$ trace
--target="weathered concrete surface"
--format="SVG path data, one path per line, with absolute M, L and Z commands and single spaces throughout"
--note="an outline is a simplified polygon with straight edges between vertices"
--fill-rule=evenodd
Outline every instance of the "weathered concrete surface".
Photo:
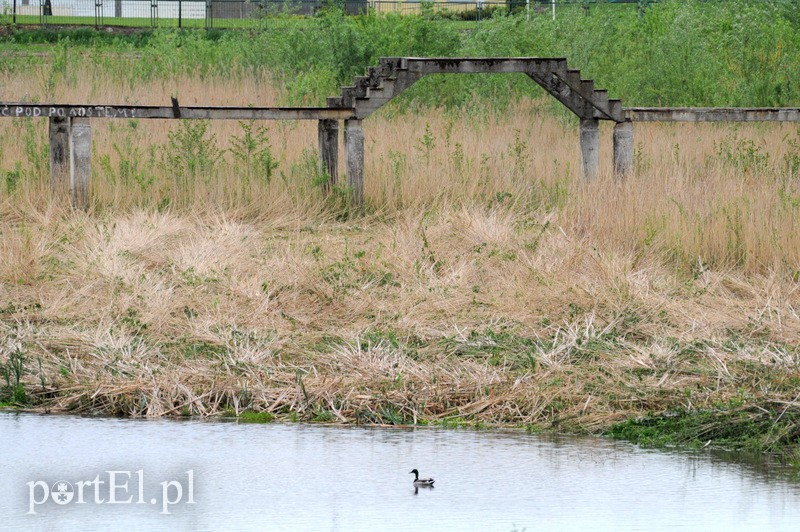
M 549 72 L 544 73 L 536 71 L 526 72 L 530 78 L 576 115 L 583 116 L 587 111 L 589 105 L 585 98 L 576 91 L 574 91 L 558 76 Z
M 406 68 L 411 71 L 420 72 L 426 74 L 453 73 L 503 73 L 526 72 L 541 65 L 545 68 L 551 68 L 552 62 L 559 62 L 566 66 L 566 58 L 519 57 L 471 58 L 467 57 L 457 58 L 442 57 L 436 58 L 414 57 L 402 57 L 400 61 L 400 68 Z
M 89 118 L 70 118 L 70 195 L 73 207 L 77 209 L 86 210 L 89 204 L 89 190 L 91 174 L 91 140 L 92 136 Z
M 265 108 L 251 107 L 189 107 L 118 105 L 81 105 L 39 104 L 0 102 L 0 118 L 40 117 L 49 118 L 112 118 L 171 119 L 175 118 L 190 119 L 272 120 L 300 120 L 343 119 L 351 117 L 353 113 L 352 108 L 276 107 Z
M 599 171 L 599 121 L 596 119 L 581 119 L 579 128 L 581 156 L 582 164 L 582 176 L 584 180 L 590 180 L 596 177 Z
M 671 121 L 694 122 L 711 122 L 715 121 L 740 122 L 774 121 L 787 122 L 800 122 L 800 108 L 671 108 L 638 107 L 634 108 L 624 108 L 625 119 L 632 121 Z
M 505 58 L 433 58 L 395 57 L 391 58 L 381 58 L 379 66 L 369 68 L 367 76 L 355 77 L 353 86 L 343 88 L 341 97 L 328 99 L 329 106 L 341 105 L 354 107 L 356 117 L 363 119 L 427 74 L 518 73 L 525 73 L 548 92 L 581 118 L 593 118 L 618 122 L 624 121 L 620 100 L 610 100 L 606 91 L 594 89 L 594 82 L 581 79 L 580 71 L 568 68 L 566 59 L 529 57 Z
M 326 173 L 329 177 L 328 181 L 323 185 L 323 189 L 327 194 L 338 181 L 338 150 L 339 122 L 336 120 L 320 120 L 318 124 L 318 133 L 320 164 L 320 170 Z
M 347 175 L 347 183 L 353 204 L 360 207 L 363 203 L 364 193 L 364 135 L 362 127 L 362 121 L 357 119 L 345 120 L 345 130 L 344 134 L 345 144 L 345 160 Z
M 623 122 L 615 124 L 613 134 L 613 149 L 614 171 L 616 177 L 623 177 L 631 172 L 633 168 L 634 150 L 634 131 L 632 122 Z
M 70 167 L 69 144 L 69 118 L 63 118 L 55 117 L 49 119 L 50 173 L 50 184 L 53 197 L 60 198 L 66 198 L 70 188 Z

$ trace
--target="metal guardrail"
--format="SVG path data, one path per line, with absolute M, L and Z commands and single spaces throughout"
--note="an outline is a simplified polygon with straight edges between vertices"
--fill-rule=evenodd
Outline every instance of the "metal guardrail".
M 215 28 L 255 27 L 258 20 L 279 14 L 312 15 L 327 6 L 338 6 L 348 14 L 417 14 L 432 12 L 450 18 L 464 20 L 483 20 L 492 17 L 495 11 L 528 12 L 545 11 L 555 13 L 556 8 L 577 7 L 588 9 L 594 6 L 640 3 L 644 0 L 594 0 L 588 1 L 558 0 L 434 0 L 429 2 L 398 0 L 0 0 L 0 21 L 7 17 L 13 24 L 50 25 L 77 25 L 147 27 L 196 27 Z

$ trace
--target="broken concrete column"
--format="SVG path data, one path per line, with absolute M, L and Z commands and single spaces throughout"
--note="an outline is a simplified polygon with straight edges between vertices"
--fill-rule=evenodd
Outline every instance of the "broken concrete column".
M 620 122 L 615 125 L 613 133 L 613 153 L 615 177 L 619 178 L 623 177 L 631 172 L 633 168 L 634 150 L 634 139 L 633 126 L 632 122 Z
M 362 120 L 356 119 L 349 119 L 345 121 L 345 131 L 344 135 L 345 145 L 345 160 L 347 175 L 347 183 L 353 204 L 360 207 L 363 203 L 364 193 L 364 136 L 362 126 Z
M 595 119 L 580 119 L 580 143 L 582 166 L 582 177 L 586 182 L 596 177 L 599 171 L 599 120 Z
M 89 189 L 91 174 L 91 128 L 89 118 L 70 118 L 70 195 L 73 207 L 85 211 L 89 205 Z
M 49 121 L 50 175 L 50 179 L 51 191 L 54 198 L 66 198 L 70 190 L 70 168 L 69 145 L 69 118 L 51 117 Z
M 325 193 L 329 193 L 333 186 L 337 183 L 338 177 L 338 144 L 339 124 L 338 120 L 328 119 L 323 119 L 318 122 L 319 151 L 320 161 L 320 171 L 326 173 L 329 178 L 323 185 L 323 189 Z

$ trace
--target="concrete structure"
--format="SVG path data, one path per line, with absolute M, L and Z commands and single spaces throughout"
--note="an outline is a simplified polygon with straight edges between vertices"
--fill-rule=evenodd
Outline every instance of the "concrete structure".
M 338 120 L 330 119 L 320 119 L 318 127 L 318 135 L 320 166 L 320 170 L 326 173 L 328 179 L 323 186 L 324 192 L 329 193 L 338 180 L 338 148 L 339 126 Z
M 342 89 L 341 96 L 328 98 L 327 107 L 183 107 L 174 98 L 170 106 L 86 105 L 0 103 L 0 117 L 40 117 L 49 119 L 50 137 L 51 188 L 56 196 L 69 197 L 74 208 L 88 207 L 91 139 L 90 118 L 282 120 L 318 120 L 320 167 L 329 178 L 323 187 L 327 193 L 339 184 L 339 141 L 340 121 L 344 121 L 346 189 L 356 207 L 364 201 L 364 161 L 365 147 L 363 121 L 385 104 L 427 74 L 490 73 L 524 73 L 578 117 L 582 175 L 587 181 L 597 175 L 600 167 L 599 150 L 600 120 L 613 121 L 613 163 L 615 175 L 622 177 L 633 169 L 634 139 L 633 121 L 800 121 L 800 108 L 623 108 L 620 100 L 609 99 L 607 91 L 594 88 L 594 81 L 581 79 L 580 71 L 569 68 L 564 58 L 381 58 L 378 66 L 368 68 L 367 75 L 355 78 L 353 85 Z
M 580 119 L 579 126 L 579 134 L 582 168 L 582 176 L 586 179 L 590 179 L 594 177 L 598 174 L 600 165 L 599 156 L 599 142 L 600 138 L 599 129 L 599 120 L 592 118 Z
M 393 98 L 407 89 L 424 76 L 431 74 L 524 73 L 580 118 L 580 141 L 583 178 L 589 180 L 596 176 L 599 170 L 599 120 L 608 120 L 619 124 L 626 121 L 620 100 L 609 99 L 606 90 L 594 89 L 594 81 L 581 79 L 580 71 L 568 68 L 566 58 L 428 58 L 397 57 L 393 58 L 381 58 L 378 66 L 368 68 L 367 75 L 355 78 L 353 86 L 343 88 L 341 96 L 327 99 L 330 108 L 352 108 L 355 117 L 359 121 L 348 120 L 345 127 L 348 182 L 354 200 L 359 204 L 363 194 L 363 155 L 357 160 L 359 149 L 356 143 L 364 143 L 359 133 L 352 132 L 352 147 L 348 142 L 348 127 L 361 130 L 360 120 L 365 119 Z M 623 161 L 617 167 L 626 171 L 632 167 L 632 152 L 622 151 L 614 157 Z M 620 144 L 621 149 L 626 145 Z
M 800 122 L 800 108 L 726 108 L 722 107 L 714 108 L 666 108 L 639 107 L 635 108 L 626 108 L 624 112 L 626 120 L 639 122 L 648 121 L 671 122 L 751 122 L 766 121 L 789 122 Z
M 69 197 L 71 203 L 75 208 L 84 209 L 88 208 L 90 178 L 91 172 L 91 128 L 87 118 L 52 118 L 49 125 L 51 179 L 51 189 L 56 197 Z
M 613 134 L 614 175 L 618 177 L 627 175 L 633 168 L 634 147 L 633 126 L 631 122 L 621 122 L 615 124 Z
M 347 187 L 354 205 L 359 206 L 363 204 L 364 190 L 364 136 L 362 126 L 362 120 L 356 118 L 345 120 L 345 127 L 344 135 L 345 147 L 345 161 L 347 181 Z
M 338 120 L 352 117 L 352 109 L 286 107 L 280 108 L 228 107 L 181 107 L 174 98 L 171 106 L 77 105 L 15 103 L 0 103 L 0 117 L 17 118 L 49 118 L 49 132 L 51 181 L 51 189 L 55 197 L 68 197 L 74 208 L 84 209 L 88 207 L 91 170 L 91 118 L 158 119 L 221 119 L 244 120 L 320 120 L 320 152 L 322 164 L 335 184 L 338 174 Z M 361 157 L 363 160 L 363 133 L 361 133 Z M 363 187 L 363 174 L 358 182 Z
M 89 160 L 87 139 L 91 136 L 88 120 L 92 118 L 285 120 L 319 120 L 318 136 L 321 169 L 330 177 L 324 188 L 327 192 L 339 183 L 339 162 L 338 147 L 339 121 L 344 120 L 346 189 L 355 206 L 362 205 L 364 197 L 364 144 L 363 121 L 382 106 L 427 74 L 486 73 L 524 73 L 579 117 L 583 175 L 586 180 L 594 177 L 599 169 L 599 120 L 608 120 L 621 124 L 625 119 L 620 100 L 609 100 L 606 90 L 595 90 L 593 81 L 582 79 L 578 70 L 569 69 L 564 58 L 381 58 L 378 66 L 368 68 L 367 75 L 355 78 L 353 86 L 343 88 L 341 96 L 328 99 L 328 106 L 323 108 L 191 107 L 181 107 L 176 99 L 171 106 L 77 105 L 12 103 L 0 104 L 0 117 L 45 117 L 50 120 L 51 140 L 52 181 L 54 194 L 64 194 L 67 190 L 74 206 L 85 209 L 88 201 Z M 622 163 L 617 168 L 628 169 L 632 164 Z M 629 152 L 621 152 L 620 157 L 626 157 Z

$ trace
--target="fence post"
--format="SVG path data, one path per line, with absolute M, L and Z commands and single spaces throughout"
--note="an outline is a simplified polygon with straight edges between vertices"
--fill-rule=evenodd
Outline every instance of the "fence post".
M 338 180 L 338 148 L 339 126 L 338 120 L 327 119 L 323 119 L 318 122 L 319 151 L 320 161 L 320 170 L 325 172 L 329 178 L 323 185 L 323 190 L 326 194 L 330 192 L 332 186 L 335 186 Z
M 362 126 L 362 120 L 358 119 L 349 119 L 345 121 L 345 131 L 344 135 L 345 143 L 345 161 L 347 173 L 347 182 L 348 186 L 354 206 L 359 207 L 363 204 L 364 190 L 364 136 Z
M 70 129 L 69 118 L 55 117 L 49 118 L 49 134 L 50 178 L 51 191 L 54 198 L 60 198 L 67 197 L 70 188 L 69 184 L 70 180 L 69 174 L 70 170 L 69 143 Z
M 182 28 L 182 0 L 178 0 L 178 28 Z
M 615 178 L 619 178 L 623 177 L 631 171 L 633 167 L 634 151 L 634 135 L 632 122 L 623 122 L 615 124 L 613 134 L 613 156 L 614 162 Z
M 595 119 L 580 119 L 580 143 L 582 166 L 582 176 L 585 181 L 589 181 L 597 176 L 599 168 L 599 120 Z
M 73 207 L 83 210 L 87 210 L 89 203 L 89 189 L 91 173 L 91 127 L 89 118 L 70 118 L 70 133 L 70 177 L 71 199 Z
M 14 25 L 16 25 L 17 19 L 17 0 L 13 0 L 12 15 L 12 21 Z

